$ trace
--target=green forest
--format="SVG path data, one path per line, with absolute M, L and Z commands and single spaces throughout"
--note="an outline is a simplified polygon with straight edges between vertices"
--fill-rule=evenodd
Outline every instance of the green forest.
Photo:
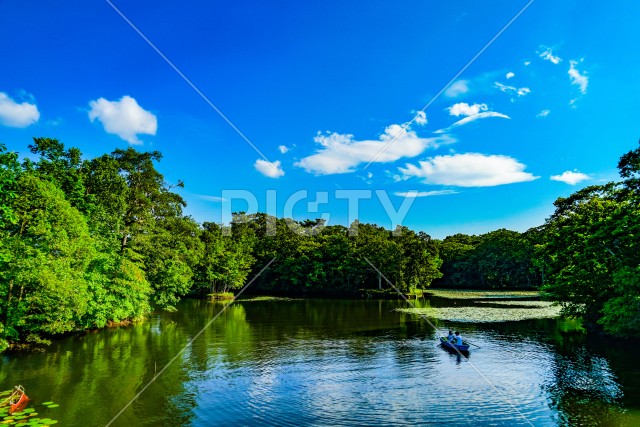
M 391 231 L 373 224 L 327 225 L 321 220 L 298 221 L 261 214 L 235 213 L 229 226 L 208 222 L 200 224 L 184 213 L 185 201 L 176 191 L 183 183 L 168 184 L 156 167 L 163 157 L 158 151 L 141 152 L 129 147 L 87 160 L 77 148 L 68 148 L 56 139 L 34 138 L 26 157 L 0 146 L 0 351 L 14 345 L 46 344 L 53 336 L 140 320 L 153 309 L 173 310 L 180 298 L 239 290 L 271 261 L 275 261 L 251 284 L 251 292 L 291 295 L 361 296 L 366 289 L 389 288 L 367 260 L 403 292 L 432 287 L 494 289 L 539 289 L 544 298 L 560 303 L 565 314 L 583 318 L 587 327 L 617 336 L 640 337 L 640 147 L 623 155 L 618 165 L 621 181 L 588 187 L 555 202 L 555 213 L 541 226 L 522 233 L 503 229 L 477 236 L 458 234 L 439 240 L 404 227 Z

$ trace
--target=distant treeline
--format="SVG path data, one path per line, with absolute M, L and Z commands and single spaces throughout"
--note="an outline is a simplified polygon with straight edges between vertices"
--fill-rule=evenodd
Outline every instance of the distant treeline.
M 85 160 L 77 148 L 67 148 L 56 139 L 36 138 L 29 148 L 32 155 L 23 161 L 0 145 L 0 349 L 14 342 L 39 343 L 54 335 L 137 319 L 156 308 L 172 309 L 182 296 L 238 290 L 275 258 L 250 287 L 252 291 L 314 295 L 357 294 L 361 289 L 388 288 L 385 277 L 403 292 L 432 286 L 496 289 L 515 288 L 541 288 L 549 297 L 563 303 L 568 314 L 580 315 L 614 333 L 636 334 L 640 331 L 638 245 L 640 222 L 638 212 L 640 150 L 624 155 L 619 166 L 624 182 L 588 188 L 556 203 L 556 213 L 541 227 L 522 233 L 500 230 L 478 236 L 455 235 L 438 242 L 422 231 L 417 233 L 403 226 L 392 232 L 376 225 L 355 223 L 350 226 L 327 226 L 320 220 L 296 221 L 260 214 L 235 214 L 229 227 L 207 222 L 200 224 L 182 213 L 186 203 L 174 190 L 183 183 L 168 184 L 154 166 L 162 159 L 159 152 L 139 152 L 131 148 Z
M 542 282 L 542 271 L 535 261 L 535 248 L 541 236 L 535 229 L 522 233 L 502 229 L 477 236 L 461 234 L 450 236 L 439 242 L 439 253 L 444 262 L 440 270 L 444 276 L 434 282 L 432 286 L 451 288 L 510 289 L 539 289 Z

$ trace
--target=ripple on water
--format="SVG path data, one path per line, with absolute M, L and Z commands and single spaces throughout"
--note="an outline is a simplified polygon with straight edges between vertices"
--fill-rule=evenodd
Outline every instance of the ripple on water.
M 605 402 L 608 409 L 620 397 L 618 384 L 614 377 L 607 377 L 607 361 L 562 355 L 554 345 L 547 342 L 548 332 L 534 330 L 523 333 L 522 327 L 510 327 L 505 324 L 484 324 L 452 323 L 445 325 L 459 329 L 464 337 L 480 347 L 472 347 L 469 358 L 460 358 L 441 349 L 430 331 L 414 326 L 422 321 L 415 318 L 401 328 L 374 325 L 368 329 L 330 331 L 313 324 L 306 329 L 290 328 L 290 320 L 279 322 L 277 328 L 255 328 L 249 342 L 241 345 L 222 339 L 210 347 L 211 357 L 208 370 L 192 380 L 198 392 L 194 425 L 421 425 L 432 424 L 512 426 L 521 425 L 552 426 L 577 420 L 593 420 L 589 411 L 582 409 L 572 418 L 564 415 L 567 403 L 579 408 L 581 400 Z
M 490 344 L 456 365 L 455 357 L 437 347 L 436 342 L 417 339 L 379 341 L 372 339 L 367 343 L 374 351 L 367 357 L 354 357 L 350 340 L 321 340 L 301 342 L 294 340 L 265 353 L 264 357 L 236 369 L 219 368 L 226 372 L 211 375 L 204 382 L 197 416 L 203 423 L 267 425 L 423 425 L 427 423 L 450 423 L 457 417 L 455 425 L 474 425 L 480 422 L 487 425 L 516 425 L 525 422 L 524 418 L 536 421 L 536 425 L 552 425 L 548 407 L 539 387 L 540 373 L 531 369 L 532 364 L 546 365 L 545 351 L 531 343 L 523 343 L 520 352 L 526 350 L 529 356 L 517 366 L 506 365 L 505 360 L 522 358 L 516 349 Z M 473 370 L 474 357 L 476 367 L 490 380 L 491 385 Z M 215 415 L 199 408 L 217 408 Z M 472 418 L 460 418 L 457 414 L 473 414 Z M 492 357 L 501 352 L 502 358 Z

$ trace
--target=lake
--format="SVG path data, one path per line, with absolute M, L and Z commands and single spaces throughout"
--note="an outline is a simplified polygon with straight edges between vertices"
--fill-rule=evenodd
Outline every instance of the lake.
M 511 309 L 521 320 L 523 309 L 539 310 L 538 304 L 520 296 L 492 299 L 482 295 L 469 298 L 440 295 L 414 301 L 443 334 L 451 327 L 475 345 L 467 358 L 447 352 L 438 345 L 436 332 L 421 315 L 396 309 L 411 308 L 406 301 L 313 299 L 303 300 L 249 299 L 233 303 L 223 312 L 224 303 L 195 300 L 182 300 L 176 312 L 155 313 L 145 322 L 126 327 L 101 330 L 56 341 L 45 352 L 1 354 L 0 384 L 5 390 L 22 383 L 40 417 L 55 419 L 63 426 L 99 426 L 108 424 L 157 374 L 156 378 L 114 422 L 113 426 L 256 425 L 419 425 L 442 424 L 483 426 L 640 425 L 640 358 L 624 344 L 587 337 L 577 321 L 558 318 L 534 318 L 516 321 L 498 321 Z M 491 307 L 490 316 L 469 319 L 455 314 L 472 312 Z M 181 353 L 187 342 L 217 315 L 221 314 Z M 59 407 L 42 407 L 44 401 L 54 401 Z M 157 375 L 174 357 L 175 361 Z

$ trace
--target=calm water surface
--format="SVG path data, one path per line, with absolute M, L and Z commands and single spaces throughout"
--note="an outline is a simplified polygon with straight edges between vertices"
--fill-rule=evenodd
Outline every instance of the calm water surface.
M 638 350 L 586 338 L 573 321 L 554 319 L 479 324 L 438 322 L 440 329 L 452 327 L 481 348 L 473 348 L 468 359 L 449 354 L 436 344 L 437 335 L 422 318 L 392 311 L 407 304 L 399 301 L 345 300 L 302 300 L 294 301 L 242 301 L 234 303 L 198 337 L 112 425 L 117 426 L 250 425 L 429 425 L 433 424 L 505 426 L 520 425 L 550 426 L 567 425 L 640 426 L 640 374 Z M 41 416 L 57 419 L 64 426 L 105 426 L 222 308 L 221 304 L 188 299 L 180 304 L 176 313 L 158 313 L 143 323 L 129 327 L 99 331 L 55 342 L 45 353 L 17 353 L 1 355 L 0 384 L 5 390 L 16 384 L 24 385 L 35 406 L 48 399 L 60 404 L 59 408 L 38 410 Z M 436 300 L 420 300 L 417 305 L 469 305 L 470 301 Z

